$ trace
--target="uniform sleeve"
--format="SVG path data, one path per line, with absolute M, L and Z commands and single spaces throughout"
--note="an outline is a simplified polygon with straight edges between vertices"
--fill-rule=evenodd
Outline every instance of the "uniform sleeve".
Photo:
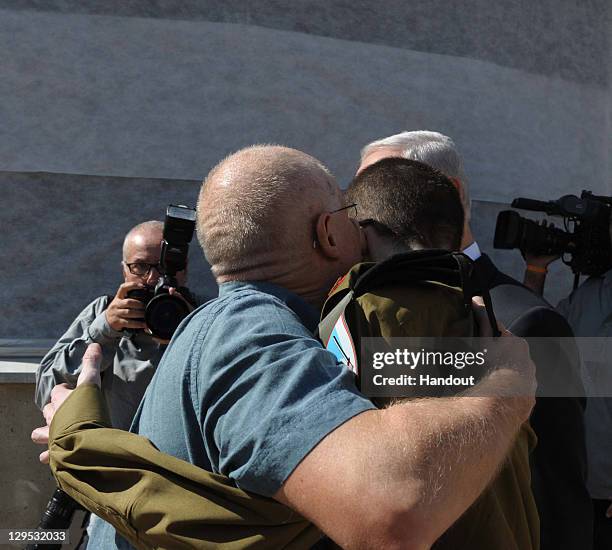
M 323 347 L 303 325 L 297 316 L 278 300 L 269 296 L 251 302 L 248 297 L 234 302 L 214 322 L 208 334 L 206 349 L 215 349 L 214 365 L 209 356 L 202 356 L 196 378 L 201 427 L 212 465 L 218 465 L 219 472 L 233 479 L 240 488 L 267 496 L 275 494 L 302 459 L 329 433 L 357 414 L 376 407 L 357 391 L 353 374 L 337 362 L 335 357 Z M 240 338 L 228 338 L 225 328 Z
M 121 332 L 114 331 L 108 324 L 106 320 L 105 311 L 108 301 L 108 297 L 100 297 L 86 307 L 77 317 L 63 335 L 42 360 L 36 372 L 36 380 L 35 401 L 38 407 L 42 409 L 50 400 L 51 391 L 54 386 L 61 383 L 75 384 L 79 374 L 82 358 L 88 345 L 92 343 L 97 343 L 101 345 L 103 353 L 102 370 L 106 370 L 112 364 L 117 345 L 122 335 Z
M 230 549 L 250 547 L 267 548 L 283 548 L 290 545 L 297 550 L 309 548 L 322 536 L 318 529 L 288 508 L 273 500 L 249 494 L 236 488 L 228 479 L 210 473 L 170 455 L 161 453 L 147 438 L 123 431 L 109 428 L 110 422 L 101 391 L 95 385 L 82 385 L 72 393 L 55 415 L 50 430 L 50 465 L 59 487 L 86 508 L 114 526 L 121 535 L 137 548 L 183 548 Z

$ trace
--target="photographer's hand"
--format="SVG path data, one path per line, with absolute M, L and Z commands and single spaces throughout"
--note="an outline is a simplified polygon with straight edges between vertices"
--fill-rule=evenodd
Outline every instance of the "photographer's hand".
M 549 264 L 561 257 L 558 255 L 550 255 L 538 256 L 528 252 L 522 253 L 526 263 L 523 284 L 526 286 L 538 295 L 542 296 L 546 279 Z
M 144 329 L 146 326 L 144 320 L 144 304 L 138 300 L 128 297 L 128 291 L 144 287 L 145 285 L 135 282 L 127 282 L 120 285 L 116 295 L 107 308 L 105 313 L 108 324 L 114 331 L 121 331 L 125 329 Z
M 32 432 L 31 437 L 32 441 L 38 444 L 44 445 L 48 445 L 49 437 L 49 427 L 55 413 L 74 389 L 64 383 L 55 386 L 51 393 L 51 401 L 44 407 L 42 412 L 46 422 L 46 426 L 37 428 Z M 102 359 L 102 350 L 99 344 L 90 344 L 87 349 L 83 357 L 82 369 L 77 381 L 77 386 L 87 383 L 94 383 L 100 388 L 101 384 L 100 367 Z M 40 454 L 39 459 L 42 463 L 49 464 L 49 451 L 45 450 Z

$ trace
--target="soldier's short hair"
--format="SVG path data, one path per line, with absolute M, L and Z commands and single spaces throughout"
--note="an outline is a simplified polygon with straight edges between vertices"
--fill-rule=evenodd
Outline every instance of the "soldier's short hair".
M 387 232 L 390 238 L 400 244 L 410 247 L 417 245 L 428 248 L 440 248 L 450 250 L 459 250 L 461 241 L 464 222 L 464 213 L 459 193 L 453 183 L 441 172 L 421 162 L 402 158 L 386 158 L 375 163 L 365 169 L 356 176 L 347 189 L 346 196 L 347 202 L 358 204 L 358 213 L 360 221 L 369 220 L 379 232 Z

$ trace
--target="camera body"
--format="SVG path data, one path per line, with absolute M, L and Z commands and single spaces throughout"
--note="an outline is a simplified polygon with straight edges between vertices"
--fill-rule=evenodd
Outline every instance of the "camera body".
M 185 269 L 187 264 L 189 245 L 195 230 L 196 210 L 182 205 L 168 205 L 164 224 L 160 263 L 160 277 L 154 289 L 147 287 L 130 291 L 127 296 L 138 300 L 145 304 L 145 321 L 153 336 L 165 340 L 169 340 L 182 320 L 190 313 L 191 307 L 195 305 L 195 301 L 192 295 L 186 287 L 179 287 L 176 278 L 176 273 Z M 180 296 L 170 294 L 170 288 L 176 288 Z
M 566 195 L 557 200 L 549 201 L 540 201 L 522 198 L 515 199 L 510 206 L 514 208 L 540 212 L 563 218 L 564 229 L 558 228 L 546 221 L 538 222 L 520 216 L 517 212 L 510 210 L 503 211 L 498 214 L 494 239 L 494 247 L 500 249 L 519 249 L 524 253 L 531 253 L 537 255 L 560 255 L 576 275 L 600 275 L 612 268 L 612 247 L 610 226 L 612 207 L 612 197 L 597 196 L 588 191 L 582 191 L 581 196 Z

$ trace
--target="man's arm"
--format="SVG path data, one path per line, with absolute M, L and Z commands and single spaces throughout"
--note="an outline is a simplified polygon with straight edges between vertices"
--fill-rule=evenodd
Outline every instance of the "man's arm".
M 139 282 L 121 283 L 114 298 L 104 296 L 97 299 L 86 307 L 77 317 L 66 332 L 42 360 L 36 374 L 36 387 L 35 402 L 41 410 L 50 400 L 51 389 L 59 383 L 67 383 L 74 386 L 78 377 L 83 356 L 88 345 L 95 343 L 101 345 L 103 357 L 101 370 L 104 370 L 113 364 L 115 354 L 124 329 L 144 329 L 146 325 L 142 319 L 144 306 L 140 301 L 128 298 L 128 292 L 143 285 Z
M 531 402 L 530 398 L 468 397 L 413 401 L 381 411 L 367 411 L 350 420 L 323 439 L 299 465 L 275 497 L 298 511 L 305 513 L 337 541 L 346 547 L 375 546 L 427 547 L 471 504 L 494 474 Z M 230 542 L 264 536 L 266 540 L 304 542 L 295 548 L 306 547 L 317 539 L 319 532 L 272 500 L 242 492 L 222 476 L 216 476 L 156 450 L 148 440 L 133 434 L 102 428 L 109 424 L 100 392 L 92 385 L 80 388 L 53 421 L 50 445 L 52 469 L 61 488 L 86 507 L 110 522 L 137 547 L 200 540 L 204 548 L 209 535 Z M 522 385 L 514 371 L 498 371 L 479 386 L 479 394 Z M 229 511 L 237 507 L 251 519 L 245 523 Z M 57 390 L 53 402 L 45 408 L 50 422 L 49 408 L 59 407 Z M 517 359 L 517 353 L 506 353 L 506 360 Z M 45 442 L 34 434 L 34 440 Z
M 67 330 L 42 360 L 36 372 L 36 379 L 35 402 L 41 410 L 51 399 L 51 392 L 54 386 L 61 383 L 67 383 L 74 386 L 80 372 L 83 356 L 89 344 L 96 343 L 102 345 L 103 355 L 101 369 L 105 370 L 112 363 L 117 343 L 122 334 L 111 329 L 106 320 L 105 312 L 109 299 L 104 296 L 97 299 L 82 310 Z
M 546 279 L 548 271 L 548 265 L 560 257 L 556 255 L 544 256 L 539 256 L 529 253 L 524 253 L 525 265 L 523 284 L 532 291 L 540 296 L 543 296 Z
M 534 401 L 532 395 L 533 368 L 525 341 L 505 336 L 500 343 L 505 349 L 499 356 L 510 362 L 524 363 L 526 368 L 523 372 L 506 369 L 495 372 L 475 388 L 479 395 L 492 396 L 425 399 L 399 404 L 382 411 L 367 411 L 348 421 L 321 441 L 291 474 L 275 497 L 315 523 L 341 546 L 347 548 L 378 547 L 429 548 L 478 496 L 491 479 L 504 459 L 521 425 L 528 417 Z M 503 397 L 504 388 L 522 388 L 525 397 Z
M 41 462 L 49 462 L 58 485 L 80 504 L 111 524 L 137 548 L 233 548 L 254 545 L 263 548 L 293 548 L 297 550 L 310 548 L 322 535 L 316 527 L 290 509 L 272 499 L 250 494 L 239 489 L 226 477 L 210 473 L 184 461 L 158 451 L 147 438 L 110 427 L 110 418 L 100 387 L 101 347 L 90 345 L 84 355 L 76 391 L 64 384 L 54 387 L 50 402 L 42 409 L 48 426 L 34 430 L 31 436 L 34 442 L 49 446 L 49 450 L 41 453 Z
M 94 385 L 88 384 L 78 387 L 53 419 L 49 445 L 52 471 L 60 487 L 79 503 L 112 525 L 137 548 L 203 548 L 244 547 L 257 543 L 266 548 L 284 548 L 290 546 L 296 550 L 310 548 L 321 536 L 320 531 L 308 521 L 275 500 L 247 493 L 237 488 L 228 478 L 208 472 L 170 455 L 161 453 L 147 438 L 111 428 L 101 391 Z

